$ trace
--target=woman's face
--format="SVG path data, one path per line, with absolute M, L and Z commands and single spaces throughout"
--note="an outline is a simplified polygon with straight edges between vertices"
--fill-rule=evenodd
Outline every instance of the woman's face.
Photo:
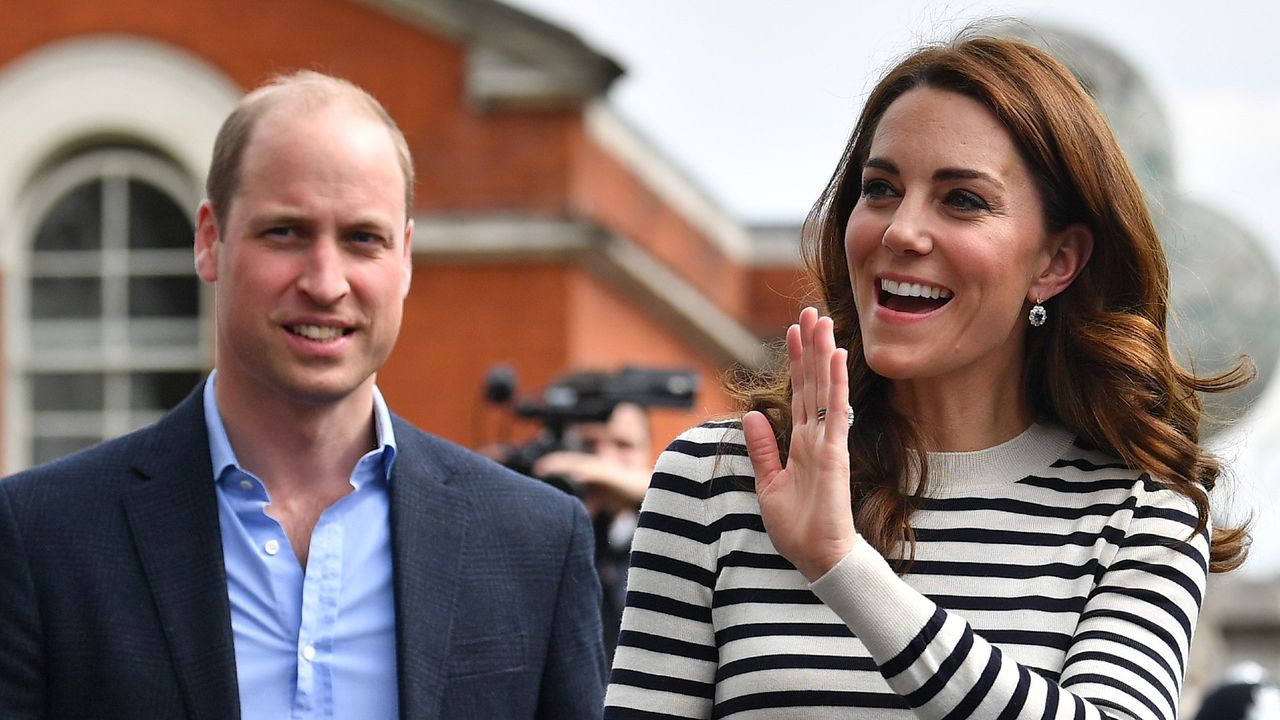
M 1052 259 L 1040 199 L 1033 179 L 1006 129 L 982 104 L 958 93 L 923 87 L 910 90 L 891 103 L 877 127 L 863 172 L 861 193 L 846 226 L 845 244 L 866 359 L 872 370 L 893 380 L 943 380 L 971 389 L 1020 382 L 1024 335 L 1028 327 L 1024 302 Z

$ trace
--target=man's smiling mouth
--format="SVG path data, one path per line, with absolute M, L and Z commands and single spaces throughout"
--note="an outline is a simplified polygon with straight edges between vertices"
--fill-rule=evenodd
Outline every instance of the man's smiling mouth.
M 350 328 L 304 324 L 285 326 L 290 333 L 311 340 L 321 342 L 330 342 L 353 332 Z

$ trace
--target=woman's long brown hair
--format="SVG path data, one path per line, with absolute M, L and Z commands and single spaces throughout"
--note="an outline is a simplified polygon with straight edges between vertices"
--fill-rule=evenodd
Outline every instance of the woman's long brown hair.
M 1094 232 L 1093 256 L 1069 288 L 1046 303 L 1052 322 L 1028 334 L 1023 384 L 1036 416 L 1060 423 L 1083 440 L 1149 473 L 1158 483 L 1189 498 L 1198 510 L 1200 532 L 1209 522 L 1209 497 L 1222 468 L 1198 443 L 1203 410 L 1196 392 L 1223 392 L 1249 382 L 1253 370 L 1246 360 L 1221 375 L 1201 377 L 1180 367 L 1171 355 L 1167 331 L 1169 273 L 1163 250 L 1139 186 L 1108 125 L 1074 76 L 1054 58 L 1026 43 L 987 37 L 969 37 L 916 51 L 890 71 L 871 92 L 835 173 L 805 222 L 800 241 L 806 267 L 827 314 L 833 317 L 837 346 L 849 348 L 850 404 L 859 412 L 849 440 L 854 521 L 863 537 L 905 571 L 914 553 L 915 538 L 910 519 L 929 485 L 922 441 L 914 422 L 892 410 L 889 380 L 873 372 L 865 361 L 844 246 L 845 226 L 860 195 L 862 172 L 877 125 L 891 103 L 912 88 L 927 87 L 959 93 L 983 104 L 1005 125 L 1037 182 L 1050 232 L 1083 222 Z M 764 411 L 785 454 L 790 438 L 790 384 L 787 372 L 774 371 L 731 379 L 730 384 L 745 408 Z M 1248 523 L 1212 529 L 1210 570 L 1221 573 L 1241 565 L 1248 551 Z M 919 469 L 921 480 L 910 494 L 900 486 L 910 467 Z

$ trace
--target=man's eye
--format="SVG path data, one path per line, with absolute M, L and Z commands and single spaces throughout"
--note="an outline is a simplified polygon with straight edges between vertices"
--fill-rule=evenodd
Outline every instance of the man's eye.
M 293 228 L 285 226 L 273 227 L 266 230 L 264 234 L 269 236 L 278 237 L 288 237 L 294 234 Z
M 986 210 L 990 209 L 988 203 L 979 196 L 969 191 L 963 190 L 952 190 L 946 197 L 945 202 L 954 208 L 964 211 L 973 211 Z
M 357 244 L 367 245 L 383 244 L 384 241 L 382 237 L 374 233 L 364 232 L 356 232 L 351 235 L 352 241 Z

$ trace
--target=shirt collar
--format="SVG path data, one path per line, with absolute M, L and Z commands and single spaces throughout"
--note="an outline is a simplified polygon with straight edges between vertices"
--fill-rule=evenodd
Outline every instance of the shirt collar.
M 203 391 L 203 405 L 211 458 L 211 468 L 215 481 L 220 481 L 227 469 L 241 469 L 233 449 L 230 444 L 222 418 L 216 404 L 215 387 L 217 372 L 216 367 L 209 375 Z M 378 448 L 372 452 L 381 454 L 384 477 L 389 481 L 396 452 L 396 444 L 389 410 L 376 384 L 373 389 L 373 411 Z

